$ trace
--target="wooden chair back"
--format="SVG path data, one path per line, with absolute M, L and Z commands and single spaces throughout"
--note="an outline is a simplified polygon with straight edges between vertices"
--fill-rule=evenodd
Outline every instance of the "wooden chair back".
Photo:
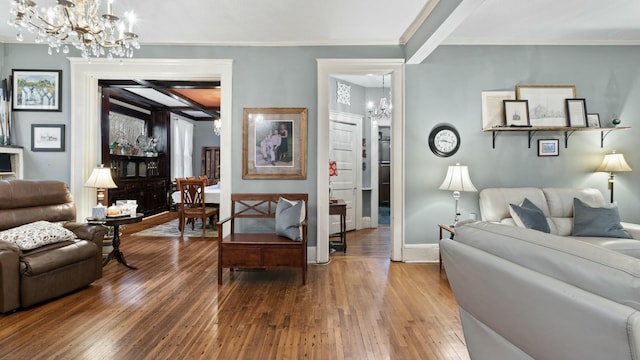
M 178 179 L 178 188 L 181 194 L 180 215 L 181 227 L 182 235 L 184 232 L 185 221 L 188 219 L 195 219 L 199 218 L 203 220 L 202 228 L 204 237 L 207 218 L 211 218 L 217 214 L 217 209 L 206 207 L 205 200 L 205 188 L 207 184 L 206 180 L 196 179 Z

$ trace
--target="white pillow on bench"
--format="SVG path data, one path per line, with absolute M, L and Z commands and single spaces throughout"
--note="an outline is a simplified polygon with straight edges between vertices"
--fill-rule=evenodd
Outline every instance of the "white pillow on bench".
M 302 230 L 299 225 L 304 221 L 305 215 L 304 201 L 292 201 L 280 197 L 276 207 L 275 224 L 276 235 L 283 236 L 295 241 L 302 241 Z

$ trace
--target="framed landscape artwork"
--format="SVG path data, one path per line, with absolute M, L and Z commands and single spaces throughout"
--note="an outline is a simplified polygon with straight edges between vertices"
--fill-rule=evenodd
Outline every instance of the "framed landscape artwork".
M 568 121 L 565 100 L 576 97 L 576 87 L 573 85 L 516 85 L 516 98 L 519 100 L 528 100 L 530 125 L 534 126 L 551 127 L 564 127 L 568 126 Z
M 61 111 L 61 70 L 12 70 L 12 106 L 14 111 Z
M 307 137 L 307 108 L 243 108 L 243 179 L 306 179 Z

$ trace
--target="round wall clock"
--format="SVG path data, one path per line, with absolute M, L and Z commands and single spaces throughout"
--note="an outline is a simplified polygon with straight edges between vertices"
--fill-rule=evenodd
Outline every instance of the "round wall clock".
M 429 135 L 428 141 L 431 151 L 435 154 L 442 157 L 447 157 L 451 156 L 457 152 L 460 146 L 460 136 L 457 130 L 452 125 L 446 124 L 442 124 L 433 128 Z

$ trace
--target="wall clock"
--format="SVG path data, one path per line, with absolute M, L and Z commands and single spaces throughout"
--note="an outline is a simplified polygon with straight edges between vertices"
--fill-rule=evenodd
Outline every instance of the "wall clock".
M 431 151 L 438 156 L 443 157 L 447 157 L 451 156 L 457 152 L 460 146 L 460 136 L 457 130 L 452 125 L 446 124 L 435 126 L 430 132 L 428 140 Z

